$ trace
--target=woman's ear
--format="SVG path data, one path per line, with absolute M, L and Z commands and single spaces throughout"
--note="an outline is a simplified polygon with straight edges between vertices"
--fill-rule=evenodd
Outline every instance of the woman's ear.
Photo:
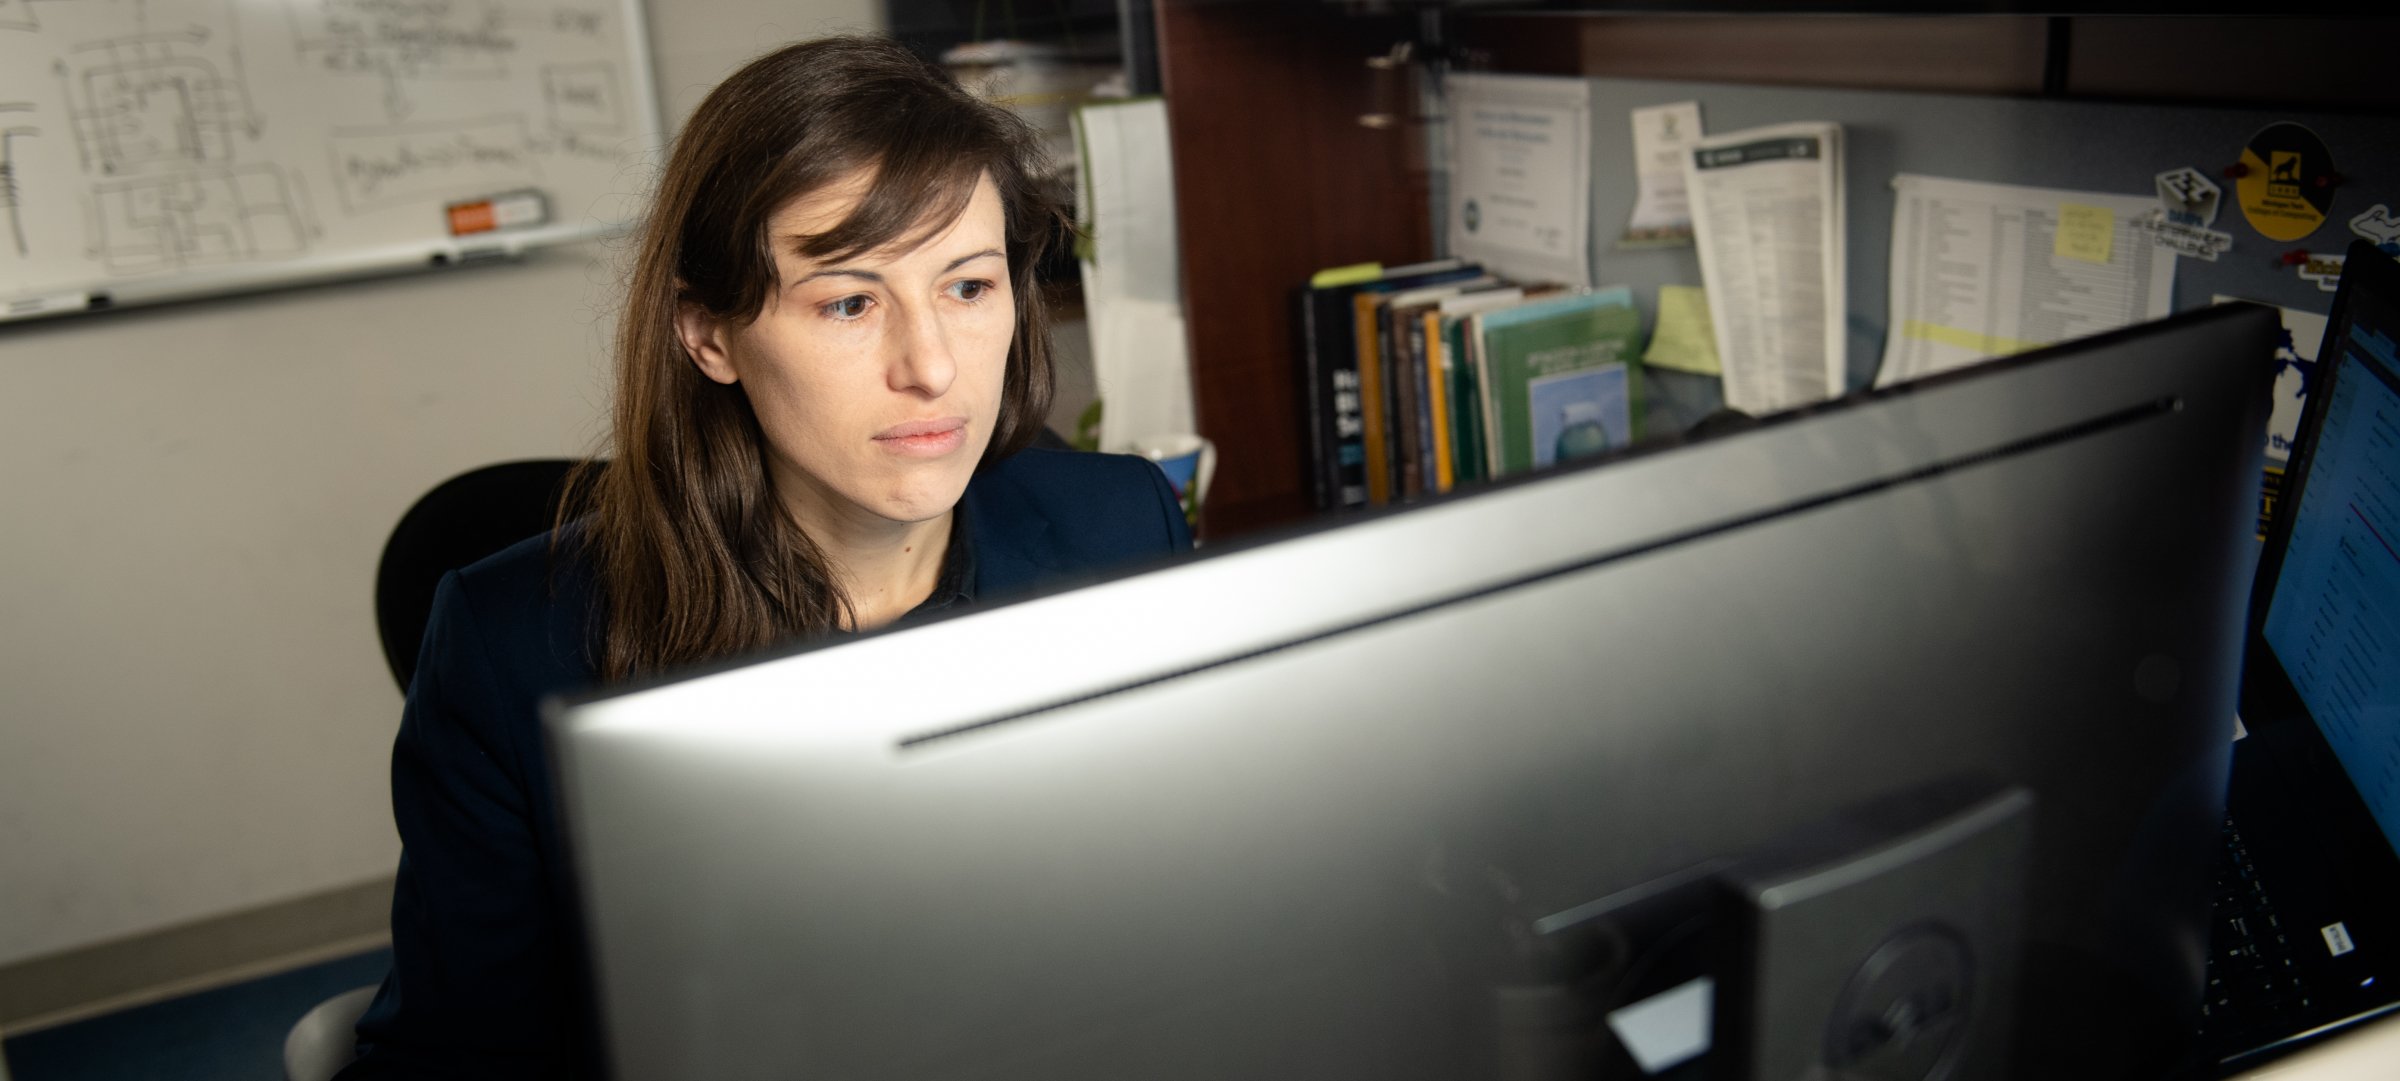
M 724 323 L 693 302 L 685 301 L 678 304 L 675 321 L 677 334 L 689 357 L 704 376 L 721 384 L 732 385 L 738 382 L 738 372 L 732 362 L 729 346 L 730 338 Z

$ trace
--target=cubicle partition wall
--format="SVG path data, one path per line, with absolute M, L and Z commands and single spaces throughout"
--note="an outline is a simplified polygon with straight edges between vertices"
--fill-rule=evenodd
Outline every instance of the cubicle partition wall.
M 1696 248 L 1624 248 L 1617 243 L 1636 199 L 1629 110 L 1695 100 L 1710 133 L 1797 121 L 1831 121 L 1843 125 L 1846 179 L 1848 377 L 1852 389 L 1873 382 L 1885 348 L 1890 299 L 1896 176 L 1905 174 L 2156 199 L 2157 175 L 2189 166 L 2222 188 L 2222 206 L 2210 228 L 2231 235 L 2231 248 L 2213 261 L 2186 256 L 2175 259 L 2173 308 L 2188 311 L 2227 295 L 2321 314 L 2331 305 L 2331 285 L 2306 278 L 2291 252 L 2338 256 L 2354 237 L 2350 221 L 2380 205 L 2400 220 L 2400 116 L 2090 102 L 2032 98 L 1590 78 L 1592 167 L 1591 250 L 1596 284 L 1630 285 L 1649 318 L 1660 285 L 1699 285 L 1702 277 Z M 2339 175 L 2323 225 L 2298 240 L 2274 241 L 2251 227 L 2236 200 L 2236 177 L 2245 146 L 2262 130 L 2279 122 L 2302 125 L 2323 140 Z M 1667 376 L 1654 407 L 1695 420 L 1716 405 L 1714 381 Z

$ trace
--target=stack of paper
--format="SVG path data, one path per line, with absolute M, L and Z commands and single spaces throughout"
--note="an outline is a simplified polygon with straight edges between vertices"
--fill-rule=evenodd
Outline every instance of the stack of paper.
M 1830 123 L 1795 123 L 1712 136 L 1700 140 L 1686 160 L 1686 183 L 1727 405 L 1755 415 L 1821 400 L 1846 391 L 1844 189 L 1840 126 Z

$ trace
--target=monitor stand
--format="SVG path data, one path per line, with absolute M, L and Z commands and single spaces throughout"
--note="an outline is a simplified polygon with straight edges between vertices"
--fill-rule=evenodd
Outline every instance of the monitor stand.
M 1514 979 L 1491 991 L 1500 1076 L 1508 1081 L 1850 1078 L 1866 1081 L 1963 1081 L 2008 1077 L 2023 933 L 2021 918 L 2033 800 L 2028 790 L 1975 778 L 1954 778 L 1881 798 L 1805 826 L 1737 858 L 1712 861 L 1534 922 Z

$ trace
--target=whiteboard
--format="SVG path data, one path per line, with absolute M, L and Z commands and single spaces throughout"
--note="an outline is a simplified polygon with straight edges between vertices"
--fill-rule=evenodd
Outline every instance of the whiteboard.
M 599 236 L 620 229 L 636 212 L 661 128 L 638 0 L 0 0 L 0 318 L 27 318 L 517 254 L 531 247 Z

